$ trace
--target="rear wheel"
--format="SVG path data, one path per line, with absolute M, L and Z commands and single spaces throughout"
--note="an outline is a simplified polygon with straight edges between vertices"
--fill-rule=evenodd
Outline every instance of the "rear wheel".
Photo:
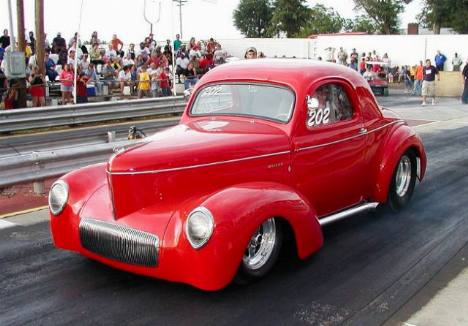
M 413 193 L 416 181 L 416 156 L 413 151 L 409 151 L 402 155 L 396 167 L 393 175 L 389 193 L 388 202 L 389 207 L 394 211 L 399 211 L 409 203 Z
M 283 239 L 281 224 L 277 222 L 274 218 L 270 218 L 261 224 L 252 236 L 247 247 L 237 274 L 235 280 L 238 284 L 245 284 L 263 277 L 272 269 L 278 259 Z

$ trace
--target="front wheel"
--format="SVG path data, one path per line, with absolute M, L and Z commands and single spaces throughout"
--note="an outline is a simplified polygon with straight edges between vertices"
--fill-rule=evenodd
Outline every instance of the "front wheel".
M 263 277 L 270 271 L 278 259 L 282 244 L 283 236 L 281 226 L 274 218 L 270 218 L 261 224 L 252 236 L 247 247 L 235 279 L 236 283 L 245 284 Z
M 388 202 L 389 207 L 394 211 L 399 211 L 408 204 L 412 196 L 415 187 L 417 170 L 416 161 L 416 156 L 413 151 L 409 151 L 402 155 L 396 167 L 393 175 L 389 193 Z

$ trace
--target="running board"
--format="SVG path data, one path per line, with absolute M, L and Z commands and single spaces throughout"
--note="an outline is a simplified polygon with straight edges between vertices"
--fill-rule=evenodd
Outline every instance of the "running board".
M 361 204 L 345 210 L 328 216 L 323 218 L 319 219 L 320 226 L 324 226 L 329 224 L 346 218 L 356 214 L 371 210 L 373 210 L 380 204 L 376 202 L 372 202 L 374 203 L 367 203 Z

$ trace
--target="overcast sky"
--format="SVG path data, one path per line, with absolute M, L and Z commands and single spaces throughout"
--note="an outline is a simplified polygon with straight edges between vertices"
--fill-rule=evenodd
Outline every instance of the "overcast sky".
M 143 18 L 144 4 L 145 0 L 113 0 L 109 1 L 95 0 L 83 0 L 83 6 L 81 25 L 81 34 L 83 39 L 89 39 L 92 31 L 97 29 L 101 40 L 109 40 L 114 32 L 118 35 L 124 43 L 139 42 L 149 33 L 150 28 Z M 237 6 L 240 0 L 189 0 L 183 8 L 183 38 L 187 39 L 193 36 L 197 38 L 203 38 L 213 37 L 217 39 L 229 39 L 242 37 L 233 25 L 232 20 L 232 12 Z M 50 41 L 60 31 L 64 37 L 68 40 L 78 28 L 80 19 L 80 8 L 82 0 L 45 0 L 45 30 Z M 156 39 L 165 39 L 179 31 L 178 8 L 169 0 L 147 0 L 146 11 L 149 19 L 154 22 L 159 21 L 153 28 Z M 345 18 L 353 18 L 357 13 L 353 10 L 354 5 L 352 0 L 308 0 L 310 6 L 320 3 L 332 8 Z M 402 26 L 415 21 L 415 17 L 420 11 L 422 0 L 415 0 L 406 7 L 406 12 L 401 16 Z M 34 30 L 34 0 L 24 0 L 25 6 L 25 22 L 27 31 Z M 7 6 L 8 0 L 0 0 L 0 15 L 1 29 L 8 28 L 9 21 Z M 16 16 L 16 0 L 11 0 L 13 7 L 13 15 Z M 159 14 L 158 3 L 161 3 L 161 14 Z

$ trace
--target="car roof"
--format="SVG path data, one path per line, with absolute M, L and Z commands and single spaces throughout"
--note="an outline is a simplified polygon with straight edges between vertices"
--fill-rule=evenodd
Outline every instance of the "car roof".
M 221 65 L 212 70 L 202 78 L 201 84 L 223 81 L 243 81 L 247 80 L 261 82 L 271 82 L 289 85 L 295 89 L 306 87 L 315 81 L 325 78 L 343 78 L 347 80 L 356 87 L 360 86 L 367 87 L 367 83 L 357 72 L 352 69 L 342 65 L 314 60 L 300 59 L 254 59 L 252 60 L 243 60 Z

